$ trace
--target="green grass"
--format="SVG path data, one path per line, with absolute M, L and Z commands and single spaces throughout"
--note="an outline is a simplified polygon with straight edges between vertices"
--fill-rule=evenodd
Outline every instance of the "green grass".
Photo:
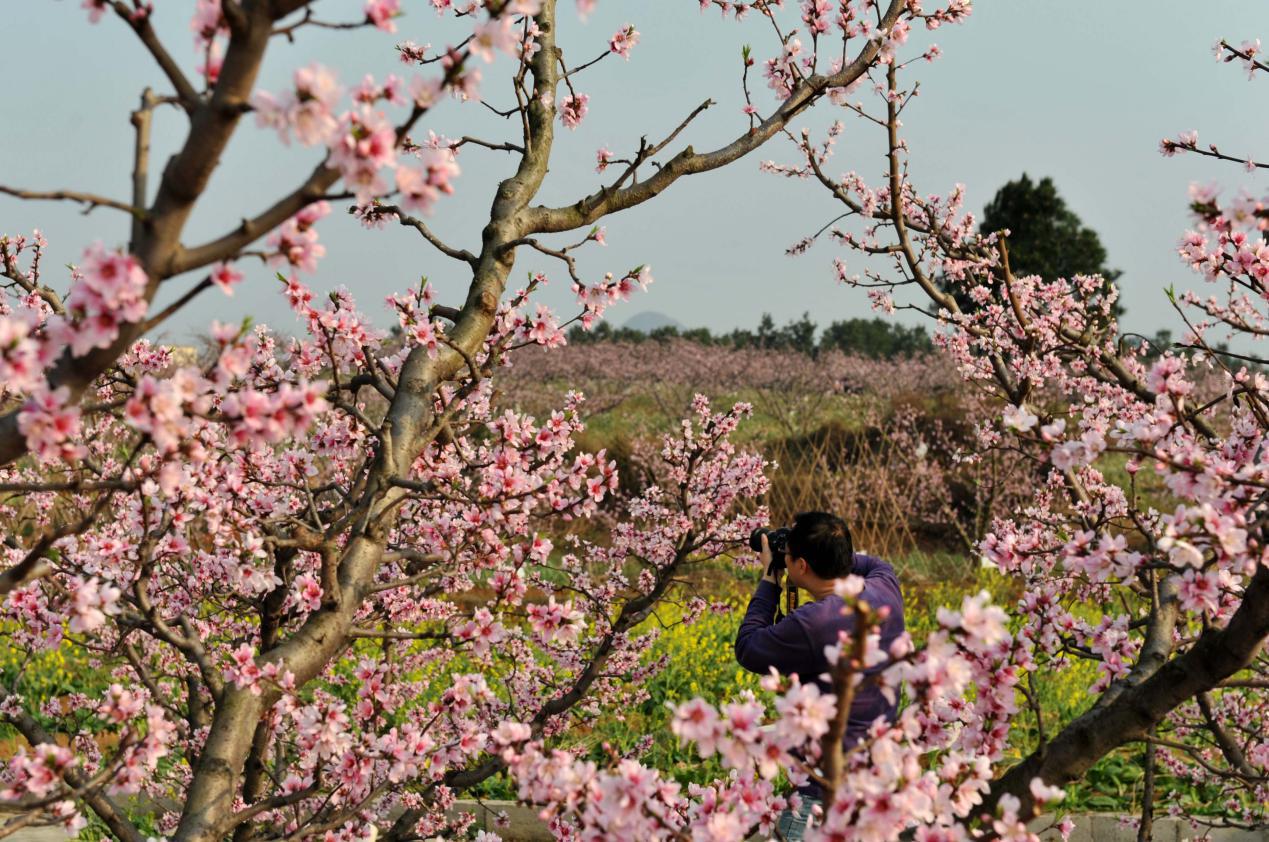
M 866 407 L 876 403 L 876 398 L 852 394 L 833 394 L 816 400 L 814 416 L 799 410 L 799 399 L 751 389 L 710 394 L 711 404 L 716 411 L 725 409 L 740 401 L 753 404 L 754 413 L 736 432 L 733 440 L 742 445 L 761 443 L 772 438 L 807 432 L 827 424 L 835 424 L 850 428 L 859 427 Z M 660 402 L 654 395 L 643 392 L 628 394 L 613 406 L 590 411 L 603 406 L 596 401 L 594 406 L 583 405 L 589 439 L 598 442 L 658 436 L 677 431 L 681 420 L 688 411 L 692 390 L 675 388 L 663 390 Z M 562 383 L 542 383 L 542 393 L 548 397 L 555 393 L 562 395 L 569 388 Z

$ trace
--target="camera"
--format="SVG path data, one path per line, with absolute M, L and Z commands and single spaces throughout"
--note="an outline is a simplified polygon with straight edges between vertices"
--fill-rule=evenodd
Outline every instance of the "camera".
M 762 552 L 761 538 L 765 534 L 773 557 L 769 572 L 785 569 L 785 557 L 788 546 L 788 538 L 791 530 L 786 527 L 774 529 L 758 528 L 752 532 L 749 539 L 749 547 L 756 552 Z

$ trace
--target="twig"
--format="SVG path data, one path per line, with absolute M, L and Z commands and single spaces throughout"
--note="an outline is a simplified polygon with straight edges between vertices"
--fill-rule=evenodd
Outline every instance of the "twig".
M 195 298 L 198 294 L 212 286 L 213 282 L 209 276 L 204 278 L 166 308 L 144 323 L 142 330 L 143 333 L 149 332 Z
M 145 214 L 144 209 L 128 203 L 91 193 L 69 190 L 35 191 L 0 185 L 0 192 L 25 200 L 38 200 L 69 201 L 81 203 L 86 206 L 84 212 L 88 213 L 98 207 L 106 207 L 125 212 L 137 218 L 142 218 Z
M 159 39 L 151 24 L 148 16 L 134 17 L 133 12 L 122 0 L 116 0 L 111 4 L 118 16 L 127 23 L 150 52 L 174 88 L 179 103 L 186 112 L 192 112 L 199 103 L 201 97 Z
M 415 228 L 427 241 L 445 255 L 468 264 L 474 267 L 478 262 L 476 256 L 467 250 L 453 247 L 445 243 L 420 219 L 405 214 L 398 205 L 384 205 L 376 207 L 375 212 L 382 215 L 395 214 L 402 226 Z

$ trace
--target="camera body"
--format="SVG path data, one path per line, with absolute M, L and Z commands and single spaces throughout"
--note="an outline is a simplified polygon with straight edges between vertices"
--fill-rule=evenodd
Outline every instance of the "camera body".
M 769 547 L 773 558 L 768 572 L 773 572 L 784 569 L 786 565 L 785 558 L 788 547 L 788 538 L 791 531 L 787 526 L 775 529 L 757 528 L 751 534 L 749 540 L 749 547 L 756 552 L 762 552 L 761 537 L 766 534 Z

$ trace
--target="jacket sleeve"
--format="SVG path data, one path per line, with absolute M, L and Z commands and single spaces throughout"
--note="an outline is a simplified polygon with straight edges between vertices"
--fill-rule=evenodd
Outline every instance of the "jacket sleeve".
M 901 620 L 903 616 L 903 602 L 900 584 L 894 569 L 889 563 L 872 556 L 856 554 L 854 572 L 865 579 L 864 599 L 876 609 L 886 605 L 891 611 L 891 616 Z
M 743 668 L 756 673 L 767 673 L 772 666 L 783 675 L 797 673 L 801 677 L 811 669 L 810 658 L 811 643 L 803 627 L 794 616 L 786 616 L 778 622 L 773 622 L 780 594 L 779 586 L 762 580 L 751 599 L 745 616 L 737 632 L 734 649 L 737 661 Z

